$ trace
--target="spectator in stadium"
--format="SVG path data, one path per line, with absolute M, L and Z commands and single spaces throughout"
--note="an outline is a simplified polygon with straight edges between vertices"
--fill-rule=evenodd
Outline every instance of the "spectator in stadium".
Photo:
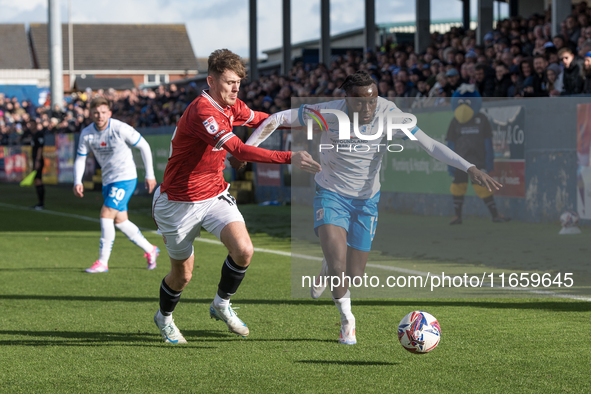
M 564 65 L 563 76 L 563 83 L 564 85 L 562 93 L 564 95 L 570 95 L 579 94 L 582 92 L 584 83 L 583 65 L 583 61 L 575 56 L 572 50 L 568 47 L 564 47 L 558 51 L 558 56 Z
M 532 62 L 530 58 L 526 58 L 519 63 L 519 72 L 518 76 L 519 76 L 517 83 L 517 88 L 520 92 L 521 91 L 524 81 L 528 78 L 533 76 L 533 66 Z
M 475 87 L 482 97 L 494 97 L 495 83 L 494 78 L 491 74 L 490 67 L 482 63 L 478 63 L 475 68 Z
M 548 81 L 545 89 L 549 96 L 560 96 L 563 88 L 563 84 L 562 79 L 563 75 L 561 67 L 554 63 L 553 64 L 549 64 L 546 70 L 546 74 Z
M 451 68 L 445 73 L 446 79 L 446 83 L 443 87 L 443 92 L 446 97 L 451 97 L 456 89 L 460 86 L 463 81 L 460 76 L 459 72 L 455 68 Z
M 546 90 L 546 86 L 548 82 L 546 74 L 546 70 L 548 63 L 544 56 L 540 55 L 535 55 L 533 62 L 534 73 L 533 78 L 533 87 L 534 95 L 538 97 L 548 96 L 548 92 Z
M 498 63 L 495 69 L 495 82 L 494 97 L 507 97 L 509 88 L 513 84 L 512 82 L 508 67 L 505 63 L 501 62 L 502 63 Z
M 583 93 L 587 94 L 591 94 L 591 51 L 587 52 L 584 58 L 584 64 L 585 80 L 583 88 Z
M 572 43 L 576 44 L 578 41 L 581 31 L 578 20 L 576 19 L 574 15 L 570 15 L 566 18 L 566 22 L 567 34 L 568 38 Z

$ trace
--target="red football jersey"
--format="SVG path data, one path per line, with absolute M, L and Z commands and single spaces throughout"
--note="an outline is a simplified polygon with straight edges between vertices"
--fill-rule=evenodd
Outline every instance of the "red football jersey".
M 206 200 L 222 193 L 228 187 L 222 175 L 227 150 L 240 160 L 245 161 L 272 163 L 291 163 L 291 152 L 272 151 L 245 145 L 232 132 L 234 126 L 243 126 L 256 127 L 270 115 L 253 111 L 238 98 L 235 105 L 223 108 L 209 95 L 206 90 L 187 107 L 178 124 L 171 141 L 169 157 L 160 191 L 167 193 L 169 200 L 193 202 Z

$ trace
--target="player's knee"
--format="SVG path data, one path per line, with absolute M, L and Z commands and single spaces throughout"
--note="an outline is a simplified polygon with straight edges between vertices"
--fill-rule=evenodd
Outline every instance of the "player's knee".
M 190 281 L 192 278 L 192 272 L 191 272 L 185 271 L 187 272 L 184 272 L 180 279 L 183 285 L 183 287 L 187 285 Z
M 235 247 L 233 250 L 233 253 L 231 253 L 232 259 L 240 266 L 246 266 L 249 264 L 254 253 L 254 248 L 251 242 L 243 242 Z
M 173 288 L 176 289 L 182 289 L 188 285 L 188 284 L 192 278 L 192 273 L 189 271 L 180 271 L 175 273 L 171 273 L 171 275 L 169 275 L 169 279 Z
M 330 276 L 339 276 L 346 271 L 346 263 L 347 262 L 336 259 L 337 260 L 332 260 L 328 265 L 328 272 Z

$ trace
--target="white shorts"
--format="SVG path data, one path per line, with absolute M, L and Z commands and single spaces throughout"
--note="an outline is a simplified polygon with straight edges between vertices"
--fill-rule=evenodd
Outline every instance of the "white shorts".
M 189 202 L 169 201 L 166 193 L 161 193 L 159 186 L 154 194 L 152 210 L 154 219 L 162 236 L 170 257 L 176 260 L 185 260 L 193 254 L 193 243 L 196 237 L 200 236 L 201 227 L 219 239 L 221 232 L 226 225 L 233 222 L 244 222 L 243 217 L 237 207 L 235 200 L 227 190 L 215 197 L 200 202 Z

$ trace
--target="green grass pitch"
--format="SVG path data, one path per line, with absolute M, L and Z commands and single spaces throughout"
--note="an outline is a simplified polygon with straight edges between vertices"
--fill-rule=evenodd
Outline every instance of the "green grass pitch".
M 162 250 L 156 271 L 146 271 L 142 252 L 118 231 L 108 274 L 86 274 L 82 271 L 98 258 L 99 223 L 84 218 L 97 218 L 102 201 L 99 192 L 86 192 L 85 199 L 75 199 L 69 188 L 47 187 L 47 209 L 63 215 L 21 209 L 35 204 L 34 189 L 2 184 L 0 188 L 0 393 L 79 393 L 110 392 L 157 393 L 360 393 L 375 392 L 516 393 L 590 393 L 591 341 L 587 335 L 587 324 L 591 319 L 591 302 L 562 299 L 481 299 L 457 298 L 435 299 L 353 299 L 353 311 L 357 320 L 357 346 L 338 345 L 339 315 L 330 299 L 296 299 L 291 297 L 290 257 L 258 251 L 238 294 L 231 299 L 252 332 L 245 340 L 228 333 L 225 325 L 209 318 L 208 307 L 215 293 L 225 249 L 217 244 L 195 242 L 196 258 L 193 280 L 185 290 L 175 313 L 175 321 L 189 342 L 186 346 L 164 345 L 152 320 L 158 305 L 159 284 L 170 268 L 162 237 L 147 231 L 143 233 Z M 256 248 L 290 251 L 290 207 L 241 206 Z M 432 353 L 420 356 L 407 353 L 398 343 L 396 329 L 401 318 L 412 310 L 426 310 L 438 318 L 442 328 L 442 342 Z M 130 206 L 130 219 L 141 227 L 155 229 L 150 214 L 150 197 L 133 197 Z M 422 231 L 443 218 L 402 219 L 410 233 Z M 424 259 L 401 247 L 398 257 L 422 263 Z M 432 243 L 427 254 L 438 246 Z

